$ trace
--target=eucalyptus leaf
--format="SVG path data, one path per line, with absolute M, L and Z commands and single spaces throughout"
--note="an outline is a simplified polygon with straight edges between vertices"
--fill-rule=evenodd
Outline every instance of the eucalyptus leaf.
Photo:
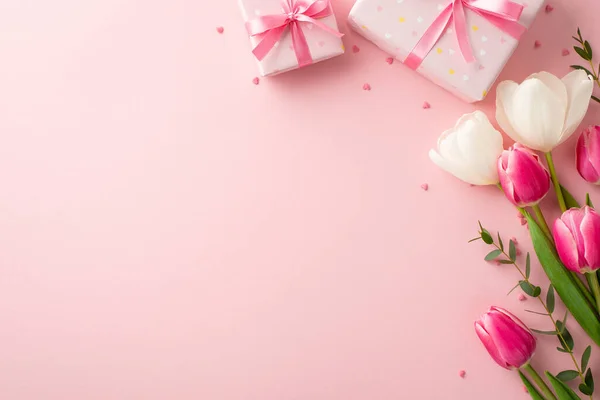
M 545 400 L 545 398 L 541 395 L 537 389 L 528 379 L 521 371 L 519 371 L 519 375 L 528 392 L 533 400 Z
M 576 65 L 571 65 L 570 67 L 577 70 L 582 70 L 586 72 L 589 76 L 594 76 L 594 74 L 586 68 L 582 66 Z
M 478 237 L 474 238 L 468 241 L 468 243 L 471 243 L 476 241 L 481 240 L 481 237 Z
M 586 395 L 588 395 L 588 396 L 593 394 L 593 390 L 590 388 L 585 384 L 580 384 L 578 387 L 581 392 Z M 562 400 L 561 398 L 560 400 Z
M 543 316 L 548 316 L 551 314 L 535 311 L 531 310 L 527 310 L 527 309 L 523 311 Z
M 560 342 L 564 349 L 568 351 L 570 349 L 572 352 L 574 349 L 574 340 L 572 336 L 566 327 L 566 326 L 563 325 L 561 321 L 556 321 L 556 325 L 558 329 L 561 333 L 561 336 L 558 337 Z
M 522 290 L 528 295 L 532 297 L 538 297 L 542 290 L 538 287 L 526 281 L 523 280 L 519 282 L 519 284 Z
M 503 253 L 499 250 L 497 249 L 492 251 L 485 256 L 485 261 L 491 261 L 496 259 L 496 258 L 502 254 Z
M 591 368 L 587 370 L 585 377 L 585 383 L 587 387 L 591 389 L 592 393 L 594 390 L 594 379 L 592 373 Z
M 588 41 L 584 41 L 584 47 L 586 51 L 586 52 L 589 56 L 590 61 L 592 58 L 593 60 L 593 52 L 591 47 Z
M 559 400 L 581 400 L 581 398 L 571 389 L 563 382 L 555 377 L 547 371 L 545 373 L 547 377 L 555 391 L 557 395 Z
M 501 264 L 513 264 L 515 263 L 511 260 L 499 260 L 498 262 Z
M 581 367 L 582 371 L 586 371 L 589 360 L 591 355 L 592 347 L 590 346 L 588 346 L 585 350 L 582 355 L 581 363 Z
M 552 284 L 550 284 L 550 285 L 547 292 L 546 301 L 546 305 L 550 314 L 554 313 L 555 303 L 554 289 Z
M 557 351 L 564 353 L 571 353 L 570 351 L 566 350 L 565 349 L 561 347 L 557 347 Z
M 554 329 L 554 331 L 545 331 L 533 329 L 529 329 L 535 333 L 543 335 L 549 335 L 547 336 L 557 335 L 557 333 Z
M 530 254 L 528 251 L 526 258 L 526 267 L 525 274 L 528 279 L 529 279 L 531 270 L 530 255 Z
M 600 98 L 597 97 L 593 95 L 591 97 L 592 101 L 593 100 L 599 103 L 600 103 Z
M 500 234 L 498 231 L 497 236 L 498 240 L 500 249 L 502 251 L 504 251 L 504 247 L 503 242 L 501 238 Z
M 556 375 L 556 378 L 564 382 L 566 382 L 574 379 L 578 377 L 579 375 L 578 371 L 572 370 L 566 370 L 561 372 Z
M 513 261 L 515 261 L 517 256 L 516 253 L 516 247 L 515 243 L 511 240 L 510 239 L 509 246 L 509 258 Z
M 493 244 L 494 242 L 492 237 L 488 231 L 484 229 L 483 229 L 481 233 L 481 237 L 483 241 L 487 244 Z
M 586 50 L 580 47 L 576 46 L 574 46 L 574 49 L 580 57 L 587 61 L 590 61 L 591 59 L 587 53 Z
M 526 215 L 533 244 L 537 255 L 541 265 L 557 293 L 560 297 L 568 310 L 573 316 L 592 340 L 598 345 L 600 345 L 600 322 L 596 313 L 583 294 L 573 280 L 571 275 L 560 261 L 554 250 L 554 249 L 537 223 L 529 214 Z
M 507 294 L 508 295 L 510 295 L 516 288 L 520 286 L 520 282 L 516 284 Z

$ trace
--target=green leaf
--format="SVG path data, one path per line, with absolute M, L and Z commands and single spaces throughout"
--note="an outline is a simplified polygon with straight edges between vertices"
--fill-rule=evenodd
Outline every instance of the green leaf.
M 477 240 L 481 240 L 481 237 L 477 237 L 475 238 L 474 238 L 468 241 L 468 243 L 471 243 L 477 241 Z
M 586 52 L 589 56 L 590 60 L 593 59 L 593 52 L 591 47 L 588 41 L 586 41 L 588 40 L 584 41 L 584 47 L 586 51 Z
M 538 297 L 541 293 L 541 288 L 523 280 L 522 279 L 519 283 L 519 284 L 522 290 L 528 295 L 532 297 Z
M 588 346 L 582 355 L 581 363 L 581 367 L 582 371 L 585 371 L 587 368 L 588 363 L 591 355 L 592 347 L 590 346 Z
M 499 232 L 498 231 L 497 236 L 498 240 L 500 249 L 502 251 L 504 251 L 504 247 L 503 242 L 500 236 Z
M 572 370 L 565 370 L 556 375 L 556 378 L 564 382 L 566 382 L 574 379 L 578 377 L 579 375 L 578 371 Z
M 530 259 L 530 253 L 528 252 L 526 256 L 526 269 L 525 274 L 528 279 L 529 279 L 531 270 Z
M 593 208 L 594 207 L 590 197 L 590 194 L 588 193 L 586 193 L 586 205 Z
M 535 250 L 541 265 L 557 293 L 560 297 L 568 310 L 573 316 L 592 340 L 598 345 L 600 345 L 600 322 L 596 313 L 585 297 L 575 283 L 571 275 L 560 261 L 554 250 L 554 249 L 537 223 L 529 214 L 526 215 L 532 240 Z
M 592 373 L 591 368 L 587 370 L 585 377 L 585 385 L 589 388 L 590 388 L 593 393 L 594 389 L 594 379 Z
M 485 261 L 491 261 L 495 259 L 503 253 L 499 250 L 493 250 L 485 256 Z
M 513 264 L 515 263 L 511 260 L 499 260 L 498 262 L 501 264 Z
M 485 229 L 483 229 L 481 233 L 482 240 L 487 244 L 493 244 L 494 242 L 492 237 L 489 232 Z
M 545 400 L 545 398 L 541 395 L 537 389 L 528 379 L 521 371 L 519 371 L 519 375 L 528 392 L 533 400 Z
M 565 348 L 557 347 L 557 349 L 559 352 L 566 353 L 571 353 L 570 351 L 563 349 Z
M 516 247 L 515 243 L 511 240 L 510 239 L 509 246 L 509 258 L 513 261 L 515 261 L 517 256 L 516 253 Z
M 538 334 L 551 336 L 553 335 L 557 335 L 557 332 L 555 331 L 544 331 L 533 329 L 529 329 L 532 331 Z
M 570 67 L 577 70 L 582 70 L 586 72 L 589 76 L 594 76 L 594 74 L 586 68 L 582 66 L 576 65 L 571 65 Z
M 548 316 L 551 314 L 540 312 L 535 311 L 531 310 L 527 310 L 527 309 L 523 311 L 527 312 L 543 316 Z
M 572 36 L 573 39 L 579 43 L 581 43 L 580 39 L 574 36 Z
M 566 324 L 569 314 L 568 309 L 565 313 L 565 315 L 563 319 L 562 320 L 562 326 L 566 326 Z
M 561 336 L 559 336 L 559 340 L 564 349 L 568 351 L 570 349 L 572 352 L 574 349 L 574 341 L 571 334 L 570 333 L 567 328 L 563 325 L 561 321 L 557 321 L 556 323 L 557 329 L 561 332 Z
M 579 387 L 578 387 L 581 392 L 586 395 L 592 395 L 594 391 L 585 384 L 580 384 Z
M 555 391 L 557 395 L 559 400 L 581 400 L 579 396 L 563 382 L 558 379 L 551 374 L 547 370 L 545 373 Z
M 600 98 L 597 97 L 593 95 L 592 94 L 591 99 L 592 99 L 597 102 L 600 103 Z
M 509 295 L 516 289 L 516 288 L 520 286 L 520 283 L 518 283 L 506 294 Z
M 561 188 L 566 205 L 568 209 L 573 208 L 579 208 L 580 206 L 576 199 L 574 197 L 565 187 L 561 185 Z
M 554 313 L 555 303 L 554 289 L 552 284 L 550 284 L 550 285 L 547 292 L 546 301 L 546 305 L 550 314 Z
M 576 46 L 574 46 L 574 49 L 580 57 L 587 61 L 590 61 L 591 59 L 587 53 L 583 48 Z

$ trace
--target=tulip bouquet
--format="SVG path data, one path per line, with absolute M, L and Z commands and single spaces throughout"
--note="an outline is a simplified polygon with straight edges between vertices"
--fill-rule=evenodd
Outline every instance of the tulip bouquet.
M 581 399 L 566 383 L 578 378 L 578 391 L 591 399 L 594 391 L 594 378 L 588 363 L 592 349 L 590 345 L 576 358 L 574 351 L 574 341 L 566 325 L 569 314 L 576 320 L 594 343 L 600 346 L 600 286 L 598 280 L 600 265 L 600 215 L 595 211 L 588 195 L 583 208 L 559 181 L 551 152 L 574 134 L 587 112 L 595 83 L 585 70 L 577 69 L 560 79 L 546 72 L 534 74 L 520 84 L 510 81 L 500 83 L 497 90 L 496 117 L 499 127 L 517 143 L 505 150 L 502 135 L 480 110 L 461 117 L 454 128 L 442 133 L 436 148 L 430 151 L 430 158 L 438 166 L 471 185 L 496 185 L 527 222 L 535 253 L 551 284 L 543 297 L 541 288 L 530 281 L 531 255 L 527 253 L 524 269 L 518 264 L 516 243 L 511 239 L 506 247 L 500 235 L 493 235 L 479 223 L 478 236 L 471 241 L 482 241 L 493 248 L 484 259 L 515 266 L 521 278 L 513 290 L 520 286 L 522 291 L 540 302 L 544 312 L 534 312 L 549 317 L 554 330 L 546 331 L 529 329 L 517 318 L 505 310 L 494 306 L 474 324 L 477 334 L 494 360 L 505 369 L 517 369 L 532 398 L 546 400 Z M 559 342 L 558 351 L 567 354 L 573 362 L 573 368 L 556 374 L 544 373 L 549 385 L 530 365 L 536 347 L 534 334 L 555 335 Z M 590 127 L 582 133 L 577 145 L 577 169 L 585 181 L 600 184 L 600 127 Z M 550 225 L 539 205 L 552 188 L 563 215 Z M 559 319 L 554 316 L 556 292 L 568 310 L 565 316 Z

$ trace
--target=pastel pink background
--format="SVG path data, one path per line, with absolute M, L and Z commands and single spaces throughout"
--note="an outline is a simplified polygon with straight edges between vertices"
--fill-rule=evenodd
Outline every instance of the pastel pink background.
M 527 398 L 515 374 L 496 367 L 476 339 L 471 322 L 491 304 L 508 307 L 534 327 L 547 328 L 545 319 L 522 312 L 537 305 L 517 300 L 518 293 L 505 296 L 518 278 L 513 270 L 489 265 L 481 260 L 489 249 L 480 243 L 468 245 L 479 217 L 489 227 L 526 242 L 527 233 L 506 201 L 492 188 L 469 188 L 431 165 L 426 154 L 440 133 L 464 113 L 479 107 L 492 114 L 494 93 L 481 105 L 467 105 L 399 64 L 387 65 L 386 55 L 350 31 L 344 21 L 353 1 L 338 0 L 334 3 L 348 52 L 341 57 L 252 85 L 256 70 L 236 1 L 149 0 L 26 0 L 0 2 L 0 396 L 1 400 L 122 400 L 143 399 L 278 400 L 507 399 Z M 540 16 L 500 78 L 519 80 L 542 69 L 563 75 L 577 56 L 561 56 L 578 24 L 595 46 L 600 46 L 599 5 L 595 0 L 553 0 L 554 12 Z M 573 139 L 556 151 L 561 175 L 574 193 L 589 190 L 600 200 L 600 190 L 584 184 L 573 169 Z M 554 370 L 569 366 L 567 357 L 556 352 L 554 338 L 542 338 L 535 366 Z M 597 105 L 592 105 L 587 122 L 600 122 Z M 590 365 L 600 370 L 597 347 Z M 533 278 L 545 285 L 536 263 Z M 586 343 L 580 338 L 575 346 L 579 355 Z M 431 102 L 432 109 L 422 110 L 422 101 Z M 465 380 L 457 377 L 460 369 L 468 371 Z M 214 31 L 219 25 L 226 27 L 223 36 Z M 373 91 L 361 90 L 367 81 Z M 543 47 L 532 49 L 537 38 Z

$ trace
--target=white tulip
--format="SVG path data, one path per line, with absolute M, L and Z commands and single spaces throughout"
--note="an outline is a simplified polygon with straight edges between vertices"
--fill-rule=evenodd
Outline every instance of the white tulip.
M 496 119 L 503 130 L 514 140 L 532 149 L 544 152 L 549 152 L 569 138 L 581 123 L 587 111 L 593 89 L 593 82 L 586 72 L 581 70 L 574 70 L 561 80 L 552 74 L 545 72 L 534 74 L 529 77 L 520 85 L 512 81 L 505 81 L 498 84 L 496 103 Z
M 498 183 L 497 161 L 503 151 L 503 139 L 501 134 L 493 127 L 485 114 L 479 110 L 474 113 L 463 115 L 458 121 L 454 128 L 446 131 L 439 137 L 437 150 L 430 150 L 429 155 L 432 161 L 441 168 L 467 183 L 478 185 L 492 185 Z

